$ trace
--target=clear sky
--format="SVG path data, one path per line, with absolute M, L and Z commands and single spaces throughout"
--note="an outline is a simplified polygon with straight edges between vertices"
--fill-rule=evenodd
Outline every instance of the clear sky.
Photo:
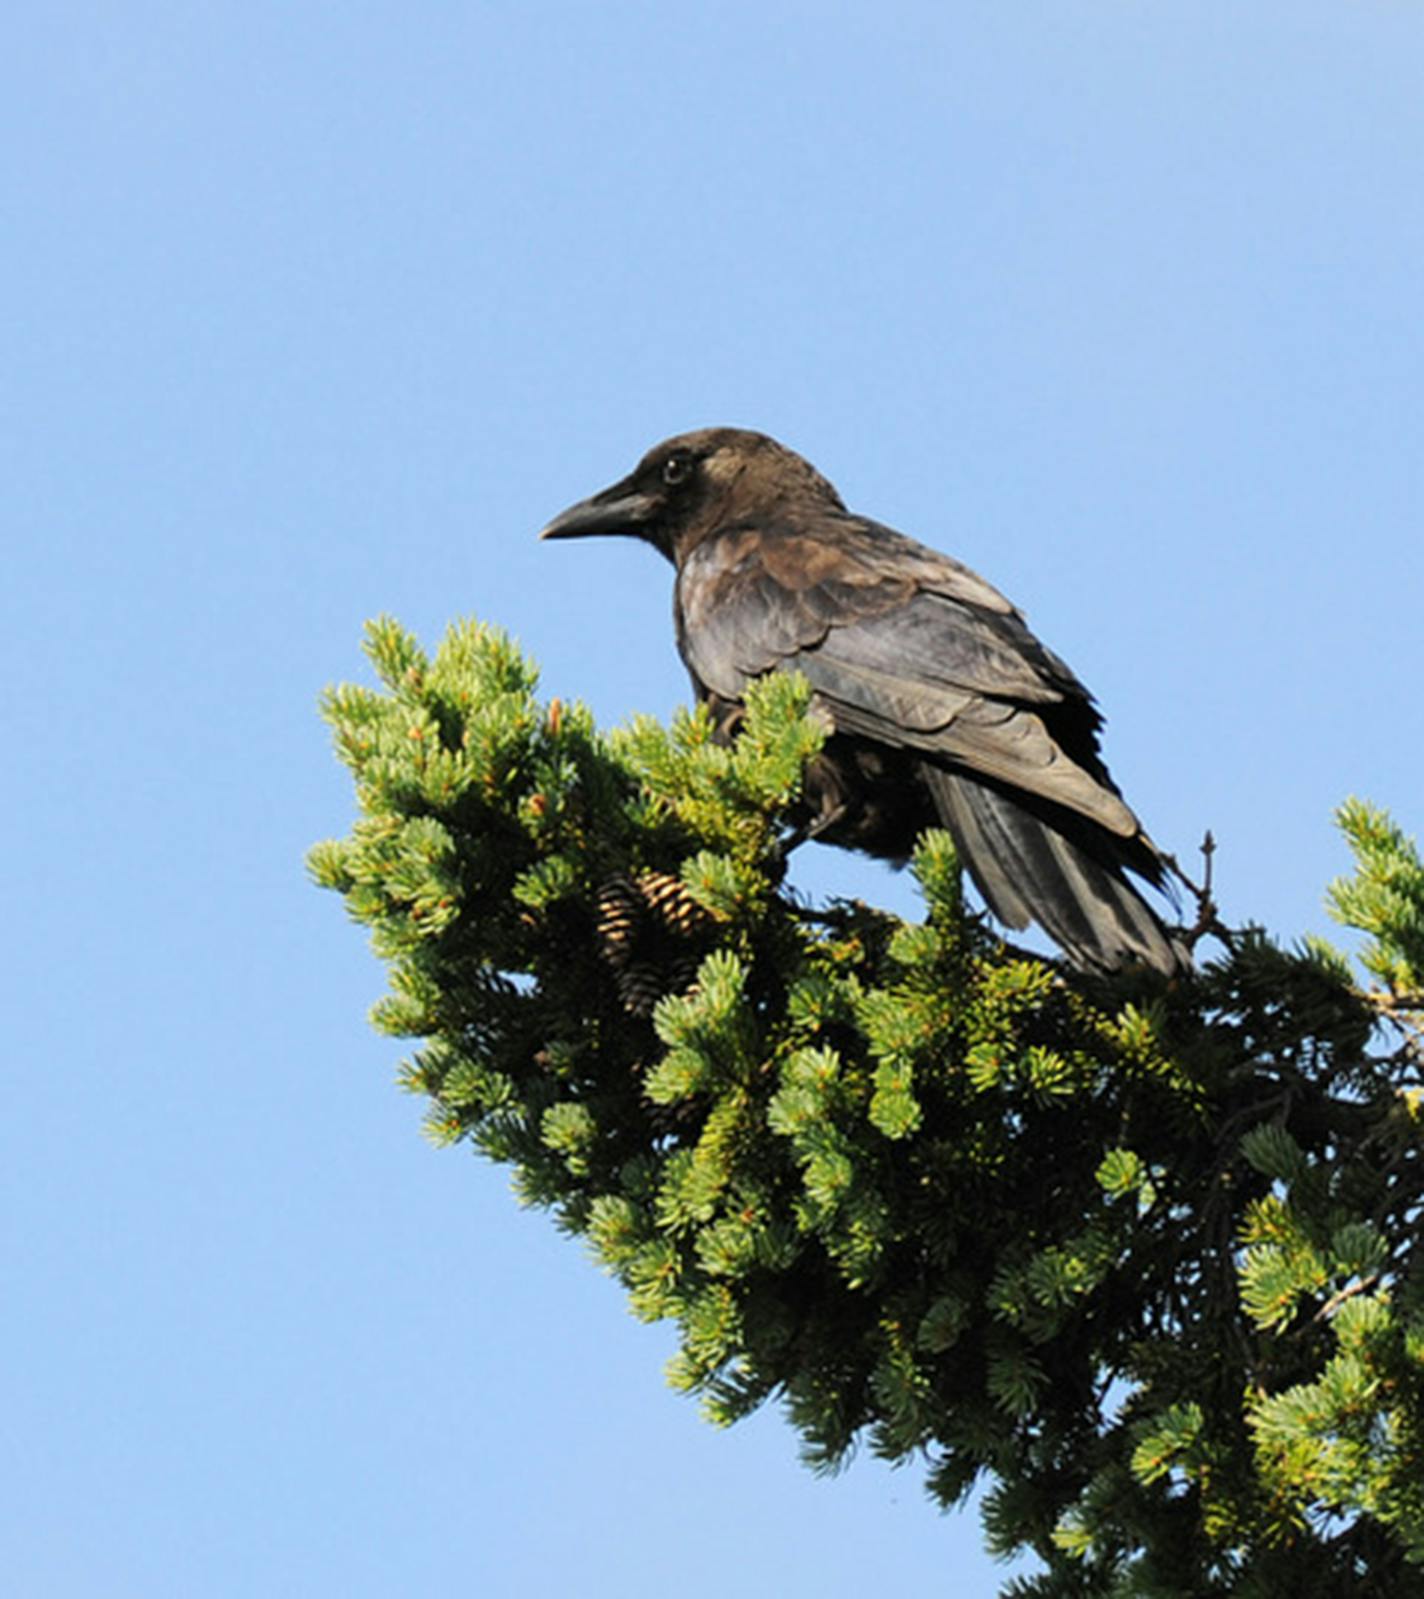
M 46 3 L 9 14 L 0 69 L 0 503 L 4 533 L 6 1009 L 12 1028 L 0 1146 L 4 1403 L 0 1568 L 23 1599 L 308 1595 L 991 1594 L 996 1578 L 971 1518 L 939 1518 L 915 1475 L 864 1458 L 832 1482 L 805 1474 L 776 1414 L 719 1435 L 661 1383 L 669 1332 L 639 1326 L 579 1248 L 510 1200 L 505 1174 L 418 1138 L 419 1107 L 392 1087 L 400 1047 L 365 1028 L 382 974 L 336 900 L 305 883 L 303 849 L 349 824 L 352 797 L 314 710 L 324 683 L 362 674 L 360 623 L 387 610 L 432 640 L 458 614 L 500 621 L 544 664 L 546 692 L 587 699 L 605 722 L 681 701 L 665 566 L 635 545 L 539 546 L 536 529 L 669 433 L 712 422 L 764 427 L 812 458 L 855 506 L 962 557 L 1011 595 L 1102 701 L 1111 766 L 1156 838 L 1187 857 L 1210 825 L 1226 913 L 1292 936 L 1326 928 L 1320 893 L 1347 861 L 1329 813 L 1357 791 L 1424 827 L 1420 720 L 1424 318 L 1424 10 L 1414 3 L 1009 3 L 330 3 Z M 832 851 L 805 851 L 804 882 L 914 908 L 906 881 Z

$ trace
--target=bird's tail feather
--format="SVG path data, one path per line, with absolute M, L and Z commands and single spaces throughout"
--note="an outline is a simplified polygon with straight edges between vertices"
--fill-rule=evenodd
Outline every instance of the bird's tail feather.
M 1067 829 L 1085 833 L 1092 826 L 1070 816 L 1061 827 L 985 783 L 927 763 L 922 770 L 943 823 L 954 837 L 962 858 L 994 916 L 1014 929 L 1036 920 L 1080 969 L 1104 973 L 1141 963 L 1171 976 L 1190 967 L 1188 952 L 1171 935 L 1124 874 L 1126 863 L 1154 877 L 1160 873 L 1149 847 L 1140 841 L 1120 840 L 1098 828 L 1094 837 L 1074 838 Z

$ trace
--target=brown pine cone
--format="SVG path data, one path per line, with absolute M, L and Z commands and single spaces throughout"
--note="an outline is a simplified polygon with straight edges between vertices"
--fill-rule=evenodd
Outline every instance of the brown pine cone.
M 664 872 L 648 871 L 639 876 L 636 886 L 644 901 L 667 929 L 679 937 L 691 937 L 705 929 L 712 921 L 711 914 L 693 898 L 680 878 Z

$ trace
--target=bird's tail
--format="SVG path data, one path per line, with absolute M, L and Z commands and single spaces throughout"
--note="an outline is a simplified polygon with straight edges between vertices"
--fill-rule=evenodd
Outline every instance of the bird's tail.
M 1070 813 L 1037 812 L 983 782 L 926 762 L 922 770 L 940 816 L 991 911 L 999 920 L 1019 930 L 1036 920 L 1080 969 L 1103 974 L 1141 963 L 1169 976 L 1190 969 L 1191 958 L 1184 946 L 1174 938 L 1123 873 L 1128 865 L 1161 888 L 1164 874 L 1159 858 L 1145 838 L 1123 839 Z

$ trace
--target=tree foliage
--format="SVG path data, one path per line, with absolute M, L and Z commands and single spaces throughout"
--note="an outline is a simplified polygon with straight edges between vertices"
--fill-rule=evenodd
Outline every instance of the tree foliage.
M 859 1443 L 888 1460 L 922 1459 L 933 1498 L 954 1505 L 987 1476 L 984 1523 L 991 1550 L 1037 1552 L 1043 1570 L 1004 1589 L 1023 1595 L 1424 1594 L 1424 1274 L 1420 1261 L 1424 870 L 1410 842 L 1379 812 L 1353 801 L 1340 814 L 1359 867 L 1330 891 L 1337 916 L 1366 935 L 1362 961 L 1376 988 L 1361 990 L 1345 957 L 1318 940 L 1289 951 L 1248 930 L 1190 980 L 1091 981 L 1009 948 L 965 905 L 951 840 L 928 831 L 913 862 L 926 919 L 908 922 L 855 902 L 809 910 L 783 889 L 779 845 L 805 760 L 823 737 L 802 680 L 778 675 L 754 687 L 736 746 L 718 747 L 701 712 L 599 732 L 584 707 L 537 699 L 535 671 L 503 633 L 475 622 L 453 626 L 432 659 L 389 619 L 366 637 L 382 688 L 333 688 L 324 706 L 361 812 L 348 838 L 315 846 L 309 867 L 369 930 L 391 976 L 374 1025 L 421 1041 L 402 1070 L 406 1087 L 430 1098 L 429 1134 L 512 1165 L 519 1194 L 589 1241 L 644 1319 L 673 1318 L 682 1336 L 670 1377 L 721 1424 L 780 1399 L 814 1467 L 838 1467 Z

